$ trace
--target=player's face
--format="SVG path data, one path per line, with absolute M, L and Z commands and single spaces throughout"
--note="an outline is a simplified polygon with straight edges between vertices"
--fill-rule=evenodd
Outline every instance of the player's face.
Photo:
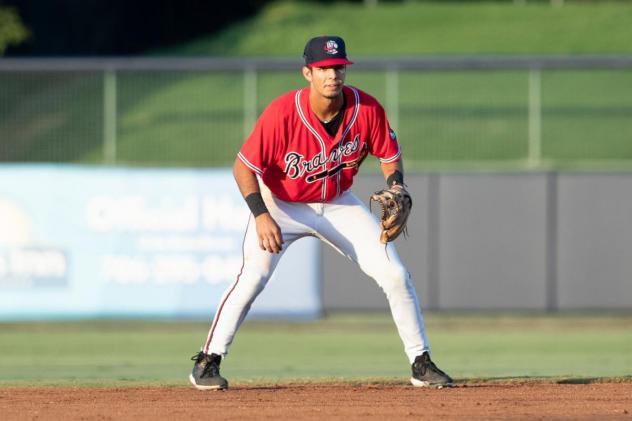
M 332 99 L 338 97 L 341 93 L 344 85 L 346 72 L 346 66 L 342 65 L 336 65 L 338 66 L 320 67 L 304 67 L 303 70 L 304 77 L 310 82 L 311 88 L 317 91 L 321 95 L 326 98 Z

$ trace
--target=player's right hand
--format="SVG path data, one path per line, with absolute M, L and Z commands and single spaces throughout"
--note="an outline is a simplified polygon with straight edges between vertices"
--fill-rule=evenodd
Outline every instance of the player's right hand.
M 268 212 L 259 215 L 255 219 L 260 248 L 271 253 L 278 253 L 282 250 L 283 240 L 280 228 Z

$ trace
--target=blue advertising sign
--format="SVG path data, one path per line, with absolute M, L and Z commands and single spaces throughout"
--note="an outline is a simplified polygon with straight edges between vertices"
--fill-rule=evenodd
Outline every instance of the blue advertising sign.
M 0 168 L 0 320 L 87 317 L 211 317 L 223 293 L 235 279 L 242 265 L 242 243 L 249 213 L 229 170 L 143 169 L 89 167 L 67 165 L 5 165 Z M 301 239 L 287 251 L 267 287 L 255 302 L 250 313 L 254 316 L 315 318 L 320 315 L 322 308 L 320 289 L 320 245 L 316 239 Z

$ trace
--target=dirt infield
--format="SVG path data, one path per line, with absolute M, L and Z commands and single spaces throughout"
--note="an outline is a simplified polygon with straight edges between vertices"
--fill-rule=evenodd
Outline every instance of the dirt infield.
M 632 383 L 557 384 L 537 383 L 482 383 L 446 389 L 420 389 L 402 385 L 375 386 L 323 385 L 238 386 L 223 392 L 202 392 L 186 387 L 41 388 L 29 387 L 22 388 L 8 387 L 0 388 L 0 419 L 5 420 L 128 420 L 219 419 L 234 420 L 251 419 L 334 420 L 367 419 L 382 420 L 405 419 L 486 419 L 567 419 L 632 420 Z

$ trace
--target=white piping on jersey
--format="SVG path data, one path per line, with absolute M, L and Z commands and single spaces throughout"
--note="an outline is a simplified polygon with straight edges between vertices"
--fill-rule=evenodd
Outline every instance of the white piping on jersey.
M 398 150 L 396 154 L 392 157 L 383 159 L 381 158 L 379 159 L 381 163 L 389 163 L 395 161 L 399 158 L 401 154 L 401 150 L 398 143 Z
M 249 161 L 248 160 L 240 151 L 238 154 L 239 159 L 248 167 L 256 173 L 261 176 L 263 173 L 263 171 Z
M 339 144 L 339 148 L 341 148 L 345 138 L 348 133 L 355 122 L 359 111 L 360 105 L 359 94 L 357 90 L 353 87 L 349 86 L 353 93 L 355 98 L 355 108 L 350 122 L 344 131 L 340 139 Z M 336 177 L 336 196 L 340 195 L 340 182 L 341 172 L 339 172 Z M 342 153 L 337 161 L 339 165 L 342 159 Z
M 326 146 L 324 141 L 315 129 L 315 128 L 311 126 L 306 118 L 300 105 L 300 94 L 302 93 L 302 89 L 295 94 L 295 104 L 299 115 L 302 121 L 311 133 L 316 137 L 320 144 L 321 148 L 321 152 L 323 156 L 326 156 Z M 359 94 L 355 88 L 349 87 L 354 94 L 355 100 L 355 106 L 354 113 L 351 120 L 345 129 L 339 142 L 339 147 L 341 146 L 344 139 L 355 122 L 359 113 L 360 103 Z M 327 183 L 327 176 L 323 180 L 323 186 L 321 196 L 322 201 L 326 201 Z M 336 195 L 340 195 L 340 173 L 336 176 L 337 184 L 337 191 Z M 323 169 L 326 170 L 327 163 L 324 159 Z M 342 158 L 342 154 L 338 160 L 338 164 Z
M 300 105 L 300 96 L 303 90 L 304 89 L 298 90 L 295 96 L 295 104 L 299 115 L 301 119 L 304 124 L 312 134 L 316 137 L 319 142 L 321 147 L 321 151 L 323 158 L 326 157 L 326 149 L 325 142 L 313 127 L 309 123 L 306 118 Z M 327 177 L 323 178 L 323 186 L 321 192 L 321 200 L 324 202 L 326 199 Z M 326 160 L 324 158 L 322 168 L 326 170 L 327 164 Z

